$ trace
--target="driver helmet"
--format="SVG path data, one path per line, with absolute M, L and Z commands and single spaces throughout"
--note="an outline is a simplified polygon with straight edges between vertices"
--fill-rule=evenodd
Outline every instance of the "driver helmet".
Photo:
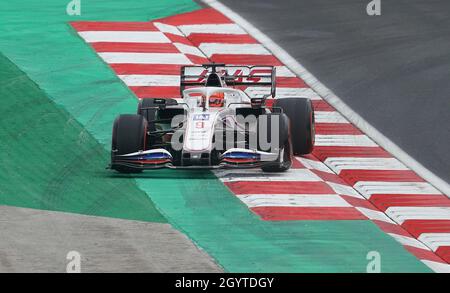
M 209 98 L 209 106 L 212 107 L 224 107 L 224 93 L 222 92 L 218 92 L 211 94 Z

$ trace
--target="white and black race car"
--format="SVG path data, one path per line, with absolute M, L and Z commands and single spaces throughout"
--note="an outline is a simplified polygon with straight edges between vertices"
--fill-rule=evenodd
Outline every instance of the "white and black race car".
M 181 68 L 180 83 L 181 99 L 146 98 L 140 100 L 136 114 L 125 114 L 118 116 L 114 122 L 112 136 L 111 163 L 109 168 L 125 173 L 139 172 L 143 170 L 166 167 L 171 168 L 260 168 L 268 172 L 280 172 L 288 170 L 292 164 L 292 155 L 308 154 L 312 151 L 314 144 L 314 114 L 312 104 L 308 98 L 294 97 L 275 99 L 271 107 L 266 106 L 266 98 L 275 98 L 275 68 L 271 66 L 229 66 L 213 63 L 200 66 L 185 66 Z M 270 87 L 270 93 L 262 96 L 250 97 L 247 90 L 243 88 L 256 87 Z

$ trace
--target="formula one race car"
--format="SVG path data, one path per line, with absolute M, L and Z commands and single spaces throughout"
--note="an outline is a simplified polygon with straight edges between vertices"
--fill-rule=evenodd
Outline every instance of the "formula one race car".
M 185 66 L 181 68 L 180 83 L 181 99 L 148 98 L 140 100 L 136 114 L 124 114 L 117 117 L 113 124 L 111 159 L 110 168 L 123 173 L 133 173 L 148 169 L 167 167 L 172 168 L 260 168 L 268 172 L 280 172 L 288 170 L 292 164 L 292 155 L 308 154 L 313 150 L 315 133 L 314 124 L 314 114 L 311 101 L 307 98 L 295 97 L 275 99 L 271 107 L 266 106 L 266 98 L 275 97 L 275 66 L 229 66 L 213 63 L 200 66 Z M 249 87 L 270 87 L 270 93 L 252 98 L 247 94 Z

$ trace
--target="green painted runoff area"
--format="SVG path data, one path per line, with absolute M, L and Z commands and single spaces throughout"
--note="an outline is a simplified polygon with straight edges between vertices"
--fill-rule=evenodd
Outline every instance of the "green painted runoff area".
M 0 54 L 0 163 L 2 171 L 0 173 L 0 204 L 39 209 L 71 212 L 89 215 L 104 216 L 147 221 L 166 222 L 146 194 L 137 187 L 134 178 L 110 178 L 104 170 L 109 160 L 109 153 L 75 120 L 63 109 L 57 106 L 43 93 L 41 89 L 4 57 Z

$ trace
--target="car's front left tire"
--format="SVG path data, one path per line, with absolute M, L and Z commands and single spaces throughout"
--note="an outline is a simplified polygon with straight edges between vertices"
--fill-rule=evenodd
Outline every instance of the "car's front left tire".
M 111 156 L 111 167 L 117 171 L 123 173 L 138 173 L 142 171 L 141 169 L 131 167 L 118 164 L 114 164 L 117 155 L 121 155 L 145 150 L 147 126 L 147 121 L 144 116 L 132 114 L 124 114 L 119 116 L 118 116 L 114 122 L 112 135 Z

